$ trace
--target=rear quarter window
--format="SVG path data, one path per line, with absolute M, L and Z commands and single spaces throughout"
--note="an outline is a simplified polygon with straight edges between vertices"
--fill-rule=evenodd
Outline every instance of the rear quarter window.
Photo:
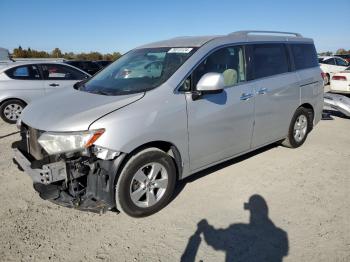
M 293 54 L 295 69 L 298 70 L 305 69 L 319 66 L 318 61 L 317 54 L 315 48 L 313 44 L 291 44 L 292 56 Z

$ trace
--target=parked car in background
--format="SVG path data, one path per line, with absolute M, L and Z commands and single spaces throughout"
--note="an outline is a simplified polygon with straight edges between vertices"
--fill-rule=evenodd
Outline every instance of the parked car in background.
M 80 69 L 91 75 L 93 75 L 97 73 L 101 68 L 98 64 L 92 61 L 86 61 L 70 60 L 66 60 L 68 61 L 64 61 L 64 63 L 71 65 Z
M 114 61 L 104 60 L 95 60 L 97 61 L 92 61 L 101 67 L 99 68 L 102 69 L 106 67 Z
M 160 210 L 171 200 L 177 182 L 203 169 L 278 141 L 287 147 L 296 148 L 304 143 L 309 133 L 321 119 L 323 106 L 323 83 L 313 40 L 296 33 L 250 31 L 241 31 L 222 36 L 187 37 L 171 39 L 145 45 L 132 50 L 87 81 L 80 83 L 53 96 L 49 96 L 32 103 L 24 110 L 19 124 L 23 139 L 14 144 L 15 162 L 33 178 L 35 190 L 44 198 L 60 205 L 98 212 L 102 212 L 116 208 L 133 217 L 148 216 Z M 127 68 L 134 72 L 127 78 L 121 73 Z
M 1 64 L 3 62 L 8 62 L 12 61 L 9 53 L 8 49 L 2 48 L 0 46 L 0 60 Z
M 133 61 L 129 63 L 131 64 L 126 64 L 125 63 L 124 68 L 121 68 L 119 77 L 122 78 L 142 78 L 146 77 L 153 78 L 159 78 L 162 72 L 162 68 L 163 64 L 161 61 L 155 61 L 146 57 L 149 59 L 143 59 L 143 61 Z
M 330 90 L 331 92 L 340 93 L 345 93 L 349 94 L 350 92 L 350 67 L 349 67 L 344 70 L 340 72 L 334 74 L 332 78 L 330 86 Z
M 330 83 L 332 78 L 334 74 L 338 72 L 346 69 L 349 65 L 347 61 L 339 57 L 333 56 L 326 56 L 322 57 L 322 56 L 318 58 L 318 61 L 320 65 L 320 67 L 323 73 L 324 83 L 326 85 Z
M 339 55 L 334 55 L 337 57 L 343 58 L 345 60 L 349 63 L 350 63 L 350 54 L 343 54 Z
M 79 69 L 63 63 L 49 62 L 13 62 L 0 65 L 0 115 L 3 120 L 9 123 L 16 123 L 16 122 L 25 106 L 37 98 L 62 88 L 72 88 L 75 83 L 82 80 L 90 77 L 90 75 Z

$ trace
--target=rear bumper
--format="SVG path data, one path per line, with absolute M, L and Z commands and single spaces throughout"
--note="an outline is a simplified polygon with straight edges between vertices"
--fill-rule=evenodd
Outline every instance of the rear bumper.
M 31 163 L 21 151 L 20 149 L 14 148 L 14 159 L 18 166 L 29 175 L 32 179 L 34 183 L 41 183 L 47 185 L 59 181 L 67 179 L 67 175 L 66 164 L 62 161 L 43 165 L 42 168 L 32 168 Z
M 333 80 L 330 85 L 330 90 L 331 92 L 342 93 L 349 94 L 350 92 L 350 83 L 347 81 L 341 81 Z

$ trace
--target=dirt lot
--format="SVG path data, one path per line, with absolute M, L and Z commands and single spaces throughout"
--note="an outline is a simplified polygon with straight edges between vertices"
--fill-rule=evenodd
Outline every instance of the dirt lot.
M 277 146 L 271 146 L 249 155 L 200 173 L 180 187 L 179 193 L 169 205 L 159 213 L 145 219 L 134 219 L 123 215 L 110 212 L 101 216 L 97 214 L 81 212 L 57 206 L 39 198 L 32 188 L 31 179 L 25 174 L 17 170 L 12 161 L 11 143 L 19 137 L 15 128 L 0 121 L 0 261 L 179 261 L 182 257 L 184 261 L 223 261 L 225 257 L 239 261 L 259 261 L 277 259 L 284 257 L 284 261 L 350 261 L 350 204 L 349 200 L 350 186 L 350 120 L 336 117 L 333 121 L 322 121 L 314 130 L 302 148 L 292 150 Z M 255 201 L 250 211 L 243 208 L 245 204 L 252 195 Z M 268 208 L 268 218 L 264 212 L 264 199 Z

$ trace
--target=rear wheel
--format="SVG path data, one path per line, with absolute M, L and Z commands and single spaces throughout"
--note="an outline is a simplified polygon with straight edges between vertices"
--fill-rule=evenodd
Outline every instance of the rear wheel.
M 312 111 L 303 107 L 299 107 L 296 111 L 294 115 L 290 124 L 288 135 L 284 141 L 282 142 L 282 146 L 283 145 L 290 148 L 296 148 L 300 146 L 305 142 L 306 138 L 312 127 L 313 116 Z
M 6 122 L 11 124 L 15 124 L 20 116 L 25 106 L 25 103 L 17 99 L 10 99 L 12 100 L 5 101 L 0 107 L 0 115 L 2 119 Z
M 121 173 L 116 186 L 116 204 L 118 209 L 133 217 L 141 217 L 148 216 L 162 209 L 170 200 L 174 192 L 176 183 L 176 169 L 173 159 L 166 153 L 156 148 L 149 148 L 138 153 L 129 159 Z
M 327 73 L 324 78 L 324 85 L 326 85 L 330 84 L 330 75 Z

